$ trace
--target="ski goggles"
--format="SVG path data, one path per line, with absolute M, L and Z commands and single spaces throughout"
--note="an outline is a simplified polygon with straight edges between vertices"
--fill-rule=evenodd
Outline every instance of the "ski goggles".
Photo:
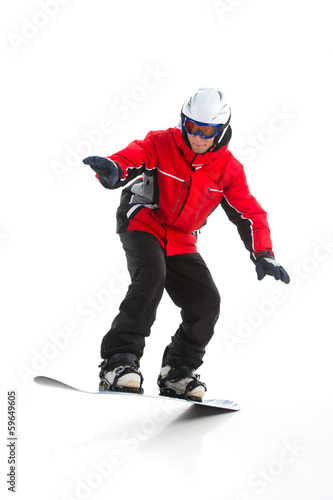
M 194 136 L 198 134 L 205 139 L 210 139 L 218 135 L 220 125 L 211 125 L 195 121 L 185 117 L 184 126 L 187 133 Z

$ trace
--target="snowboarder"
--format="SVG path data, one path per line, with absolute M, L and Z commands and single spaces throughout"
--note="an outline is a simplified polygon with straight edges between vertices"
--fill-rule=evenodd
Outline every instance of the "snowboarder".
M 243 167 L 228 150 L 231 133 L 230 121 L 231 111 L 222 92 L 214 88 L 201 88 L 182 105 L 180 126 L 161 131 L 150 131 L 143 140 L 134 140 L 124 149 L 108 157 L 90 156 L 82 161 L 92 168 L 104 188 L 115 189 L 130 184 L 122 190 L 120 206 L 117 211 L 117 230 L 126 255 L 131 284 L 110 329 L 103 338 L 101 346 L 100 389 L 141 393 L 143 378 L 139 368 L 145 345 L 145 338 L 149 336 L 164 289 L 181 311 L 182 322 L 164 352 L 158 382 L 161 395 L 201 401 L 207 388 L 195 372 L 203 362 L 206 347 L 214 332 L 214 327 L 219 317 L 220 295 L 208 269 L 196 246 L 197 232 L 206 222 L 207 218 L 218 205 L 222 206 L 230 221 L 235 224 L 255 266 L 259 281 L 267 274 L 288 284 L 290 279 L 283 267 L 275 260 L 266 213 L 249 191 Z

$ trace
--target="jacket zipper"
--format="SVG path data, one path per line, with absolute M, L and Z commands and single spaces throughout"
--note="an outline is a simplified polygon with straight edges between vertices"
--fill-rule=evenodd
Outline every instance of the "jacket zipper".
M 208 187 L 206 190 L 206 192 L 202 202 L 200 206 L 196 216 L 195 219 L 196 221 L 197 219 L 198 218 L 205 201 L 207 196 L 208 192 L 210 192 L 211 198 L 214 199 L 213 193 L 212 192 L 210 188 Z
M 184 180 L 183 183 L 181 190 L 174 207 L 172 211 L 172 213 L 174 213 L 176 209 L 178 204 L 184 188 L 185 186 L 187 189 L 189 194 L 189 186 L 187 184 L 186 180 Z M 179 213 L 178 215 L 179 217 L 180 213 L 184 207 L 185 204 L 183 204 Z

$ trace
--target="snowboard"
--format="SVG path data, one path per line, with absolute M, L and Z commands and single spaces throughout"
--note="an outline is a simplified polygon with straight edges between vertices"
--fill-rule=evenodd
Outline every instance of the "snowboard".
M 205 399 L 201 402 L 182 399 L 178 398 L 147 394 L 141 394 L 112 391 L 90 391 L 78 388 L 60 381 L 56 379 L 44 376 L 38 376 L 34 378 L 34 382 L 40 385 L 62 389 L 65 389 L 90 394 L 96 394 L 113 397 L 120 396 L 124 397 L 128 396 L 132 396 L 144 398 L 155 398 L 176 401 L 189 405 L 196 405 L 204 407 L 210 407 L 225 410 L 235 411 L 240 409 L 239 405 L 233 401 L 221 399 Z

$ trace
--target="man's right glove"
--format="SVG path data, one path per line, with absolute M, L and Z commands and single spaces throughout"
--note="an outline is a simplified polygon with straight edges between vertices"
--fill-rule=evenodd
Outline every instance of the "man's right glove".
M 112 188 L 118 181 L 120 177 L 120 172 L 118 167 L 115 162 L 108 158 L 97 156 L 91 156 L 84 159 L 83 163 L 90 166 L 96 173 L 98 179 L 103 183 L 107 183 Z
M 282 266 L 276 261 L 274 257 L 270 256 L 261 256 L 255 263 L 258 280 L 262 280 L 266 275 L 272 275 L 276 280 L 280 280 L 286 284 L 290 283 L 290 278 L 288 274 Z

